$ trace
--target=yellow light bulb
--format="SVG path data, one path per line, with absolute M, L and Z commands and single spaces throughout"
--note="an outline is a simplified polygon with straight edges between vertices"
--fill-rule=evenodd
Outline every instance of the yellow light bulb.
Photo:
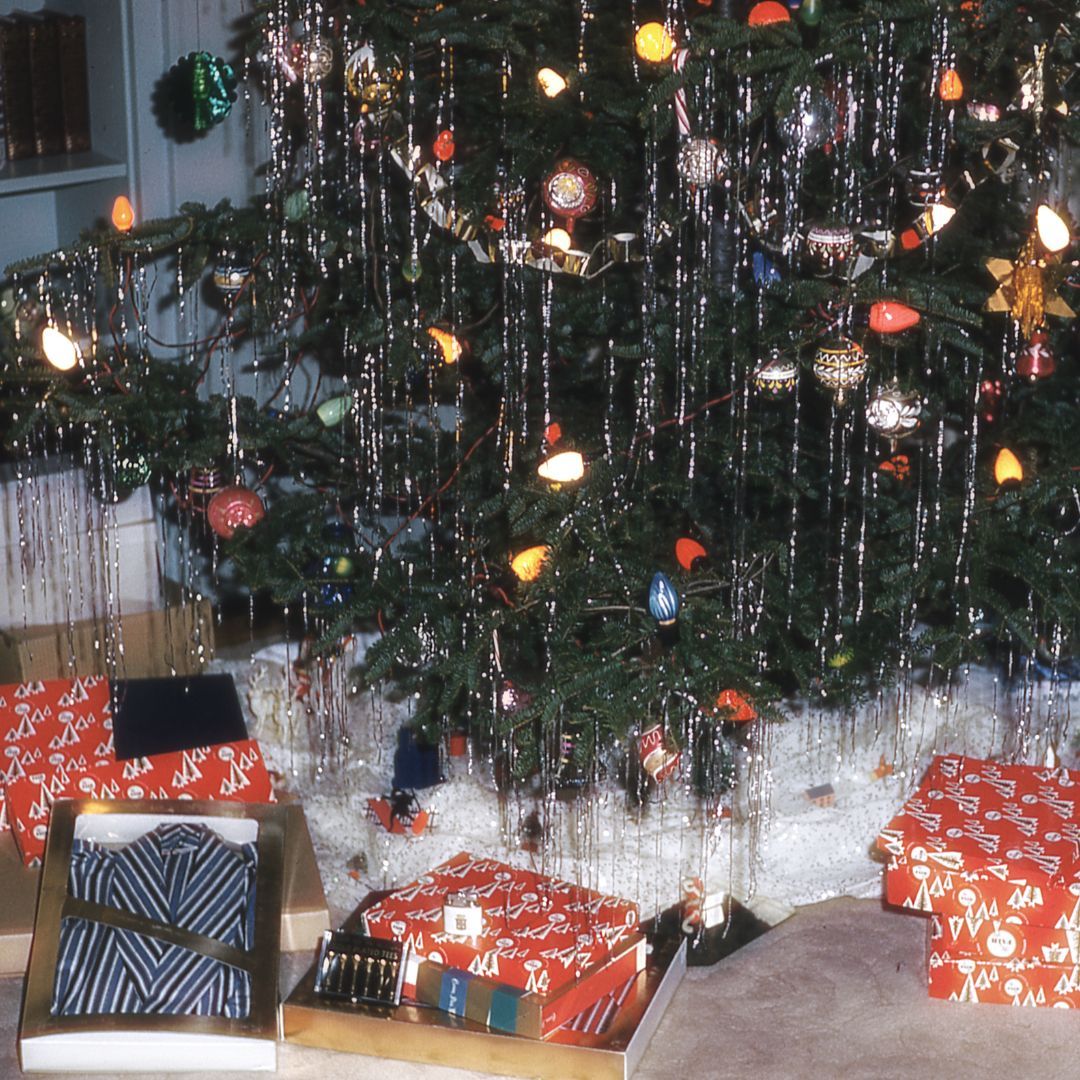
M 57 328 L 53 326 L 48 326 L 42 331 L 41 340 L 42 350 L 48 363 L 58 370 L 67 371 L 75 367 L 79 361 L 81 356 L 80 351 L 74 341 Z
M 1021 482 L 1024 477 L 1024 471 L 1021 463 L 1016 455 L 1009 448 L 1002 448 L 995 459 L 994 470 L 995 481 L 1000 486 L 1009 481 Z
M 547 545 L 538 545 L 524 550 L 511 559 L 511 569 L 520 581 L 530 582 L 535 580 L 540 574 L 544 565 L 551 553 L 551 548 Z
M 638 28 L 634 40 L 636 53 L 640 59 L 653 63 L 662 63 L 670 58 L 675 48 L 675 42 L 665 27 L 660 22 L 649 22 Z
M 433 326 L 427 328 L 427 333 L 438 346 L 441 351 L 444 364 L 453 366 L 460 358 L 463 350 L 461 344 L 453 334 L 443 329 Z
M 564 229 L 556 227 L 549 230 L 543 237 L 543 243 L 551 247 L 564 252 L 569 251 L 571 247 L 572 241 L 570 234 Z
M 1063 251 L 1069 244 L 1071 240 L 1070 230 L 1064 219 L 1048 205 L 1044 203 L 1039 206 L 1036 213 L 1036 226 L 1039 240 L 1045 250 L 1050 253 L 1057 253 Z
M 571 482 L 581 479 L 584 474 L 584 460 L 582 455 L 575 451 L 564 451 L 546 459 L 540 464 L 537 471 L 540 477 L 554 484 Z
M 549 67 L 543 67 L 537 73 L 537 80 L 542 92 L 549 98 L 555 98 L 567 88 L 567 81 L 561 74 Z

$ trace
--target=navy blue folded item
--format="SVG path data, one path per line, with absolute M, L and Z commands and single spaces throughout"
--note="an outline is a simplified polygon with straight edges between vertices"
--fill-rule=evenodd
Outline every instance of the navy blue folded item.
M 232 675 L 222 674 L 184 677 L 117 680 L 111 682 L 115 754 L 119 761 L 243 740 L 249 737 Z
M 252 1006 L 250 973 L 223 960 L 232 953 L 248 951 L 254 943 L 256 844 L 232 845 L 205 826 L 182 822 L 165 824 L 119 849 L 88 841 L 74 840 L 69 871 L 69 892 L 92 915 L 63 919 L 51 1010 L 54 1015 L 91 1015 L 120 1013 L 247 1017 Z M 114 926 L 92 917 L 95 905 L 151 920 L 144 929 L 175 928 L 208 939 L 206 952 L 168 941 L 168 930 L 162 935 Z

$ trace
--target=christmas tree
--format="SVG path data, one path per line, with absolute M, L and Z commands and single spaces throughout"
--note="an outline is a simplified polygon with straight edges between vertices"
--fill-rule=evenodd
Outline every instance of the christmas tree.
M 729 740 L 747 719 L 780 715 L 785 694 L 852 702 L 927 667 L 943 681 L 968 662 L 998 662 L 1027 678 L 1069 670 L 1080 629 L 1077 375 L 1068 361 L 1076 275 L 1067 203 L 1076 186 L 1078 13 L 1055 0 L 762 0 L 693 0 L 654 9 L 578 0 L 371 0 L 363 4 L 277 0 L 256 4 L 243 71 L 271 105 L 266 197 L 253 207 L 183 205 L 174 219 L 95 229 L 76 248 L 15 264 L 5 302 L 2 400 L 8 449 L 26 463 L 68 449 L 89 465 L 106 500 L 149 481 L 218 569 L 299 616 L 324 653 L 357 628 L 379 630 L 358 678 L 413 693 L 419 729 L 470 729 L 508 778 L 538 772 L 551 784 L 576 786 L 603 773 L 665 775 L 681 749 L 696 784 L 711 794 L 730 776 Z M 219 293 L 217 326 L 168 353 L 147 332 L 146 266 L 174 271 L 181 301 L 210 276 Z M 206 139 L 235 94 L 225 62 L 198 53 L 173 72 L 173 118 Z M 229 372 L 245 345 L 259 381 L 242 393 Z M 314 393 L 296 394 L 292 379 L 301 365 L 318 365 Z M 210 365 L 222 366 L 225 392 L 206 391 Z

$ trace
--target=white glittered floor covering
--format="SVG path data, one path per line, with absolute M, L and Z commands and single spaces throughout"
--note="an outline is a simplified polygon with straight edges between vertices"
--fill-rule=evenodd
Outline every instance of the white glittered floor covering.
M 918 781 L 934 752 L 1043 763 L 1051 745 L 1063 764 L 1074 765 L 1068 687 L 1046 683 L 1011 687 L 989 671 L 975 670 L 954 681 L 952 688 L 913 686 L 908 695 L 891 695 L 846 714 L 787 703 L 788 720 L 754 731 L 741 754 L 732 818 L 709 817 L 699 799 L 677 780 L 668 781 L 663 799 L 637 807 L 616 784 L 601 785 L 571 801 L 546 800 L 541 806 L 530 794 L 497 794 L 487 762 L 449 758 L 447 782 L 418 793 L 422 807 L 433 811 L 434 826 L 418 839 L 389 834 L 366 815 L 367 798 L 389 793 L 397 731 L 408 711 L 369 693 L 351 697 L 336 732 L 295 704 L 288 716 L 283 666 L 258 660 L 218 662 L 215 666 L 234 675 L 254 735 L 287 788 L 303 797 L 333 915 L 340 920 L 371 890 L 406 884 L 460 850 L 496 857 L 638 901 L 645 915 L 678 901 L 683 877 L 700 877 L 709 896 L 727 892 L 745 901 L 766 898 L 782 907 L 804 905 L 839 896 L 870 897 L 880 895 L 881 865 L 871 856 L 874 839 Z M 536 809 L 548 821 L 549 839 L 535 855 L 522 851 L 519 832 L 523 818 Z M 834 806 L 813 805 L 805 795 L 807 787 L 826 784 L 835 790 Z

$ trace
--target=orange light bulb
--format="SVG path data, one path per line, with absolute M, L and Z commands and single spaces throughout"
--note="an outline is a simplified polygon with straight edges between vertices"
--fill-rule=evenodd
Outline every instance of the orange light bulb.
M 1004 447 L 999 451 L 995 460 L 994 469 L 995 481 L 999 486 L 1011 481 L 1022 482 L 1024 478 L 1024 471 L 1020 461 L 1014 452 Z
M 453 366 L 460 358 L 464 349 L 461 342 L 450 332 L 441 328 L 432 326 L 427 328 L 427 334 L 435 343 L 441 351 L 444 364 Z
M 680 566 L 685 570 L 689 571 L 693 569 L 696 561 L 707 559 L 708 554 L 705 548 L 697 541 L 687 537 L 683 537 L 676 541 L 675 550 L 676 558 Z
M 111 214 L 112 223 L 119 232 L 127 232 L 133 227 L 135 218 L 133 207 L 129 199 L 123 195 L 118 195 L 114 201 Z
M 945 102 L 953 102 L 958 101 L 962 98 L 964 91 L 963 83 L 958 72 L 952 68 L 943 71 L 939 84 L 938 93 L 941 100 Z
M 752 7 L 748 15 L 748 25 L 752 27 L 760 27 L 780 24 L 790 22 L 791 18 L 788 8 L 775 0 L 763 0 Z
M 511 559 L 511 569 L 518 579 L 525 582 L 532 582 L 538 578 L 551 553 L 550 545 L 537 545 L 522 551 Z

